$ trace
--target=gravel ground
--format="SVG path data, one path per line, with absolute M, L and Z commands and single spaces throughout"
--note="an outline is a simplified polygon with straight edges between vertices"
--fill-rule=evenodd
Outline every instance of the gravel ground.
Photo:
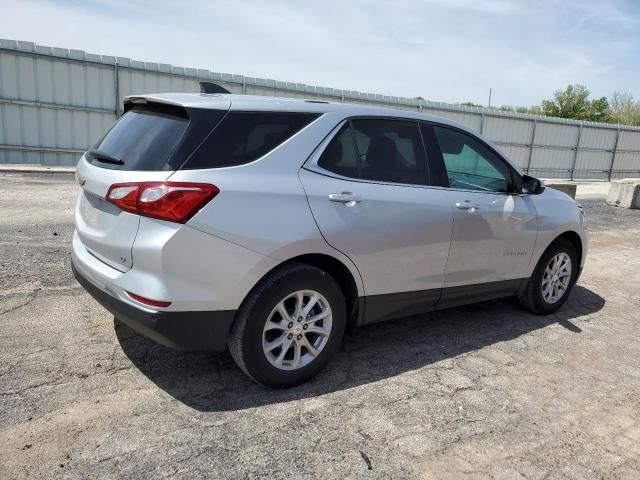
M 122 326 L 114 327 L 113 318 L 85 293 L 72 278 L 69 265 L 73 202 L 76 188 L 71 175 L 0 173 L 0 478 L 248 478 L 533 478 L 640 478 L 640 212 L 604 206 L 603 187 L 580 188 L 594 239 L 582 279 L 565 307 L 555 315 L 540 318 L 523 312 L 510 301 L 495 301 L 359 329 L 325 371 L 308 384 L 285 391 L 266 390 L 252 383 L 236 368 L 228 354 L 181 353 L 159 346 Z

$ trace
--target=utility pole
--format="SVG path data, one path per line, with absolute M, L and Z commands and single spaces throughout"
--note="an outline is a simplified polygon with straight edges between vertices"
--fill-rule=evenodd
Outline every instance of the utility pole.
M 491 99 L 492 93 L 492 89 L 490 86 L 489 92 L 488 107 L 491 107 Z

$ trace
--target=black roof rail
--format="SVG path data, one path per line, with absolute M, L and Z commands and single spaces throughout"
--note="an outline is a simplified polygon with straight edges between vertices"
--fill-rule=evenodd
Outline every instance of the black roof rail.
M 216 94 L 214 93 L 223 94 L 230 94 L 231 92 L 216 83 L 211 82 L 199 81 L 200 87 L 200 93 L 211 94 Z

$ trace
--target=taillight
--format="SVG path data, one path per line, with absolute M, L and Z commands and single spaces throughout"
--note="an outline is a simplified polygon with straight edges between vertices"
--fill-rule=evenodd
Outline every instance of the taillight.
M 123 210 L 143 216 L 179 223 L 186 223 L 194 214 L 219 193 L 219 189 L 215 186 L 210 184 L 179 182 L 131 182 L 114 184 L 109 189 L 106 199 Z

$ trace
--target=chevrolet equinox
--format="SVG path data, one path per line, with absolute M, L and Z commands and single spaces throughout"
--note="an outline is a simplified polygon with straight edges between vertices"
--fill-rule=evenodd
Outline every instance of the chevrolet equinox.
M 221 351 L 228 347 L 238 366 L 257 383 L 281 388 L 303 382 L 317 373 L 338 350 L 346 328 L 502 297 L 515 296 L 524 308 L 539 315 L 554 312 L 566 301 L 584 265 L 588 241 L 583 209 L 573 199 L 523 172 L 485 138 L 462 125 L 443 118 L 408 111 L 320 101 L 223 94 L 156 94 L 126 97 L 123 114 L 103 138 L 82 156 L 76 168 L 80 189 L 75 210 L 72 261 L 74 274 L 83 287 L 121 322 L 160 343 L 174 348 Z

